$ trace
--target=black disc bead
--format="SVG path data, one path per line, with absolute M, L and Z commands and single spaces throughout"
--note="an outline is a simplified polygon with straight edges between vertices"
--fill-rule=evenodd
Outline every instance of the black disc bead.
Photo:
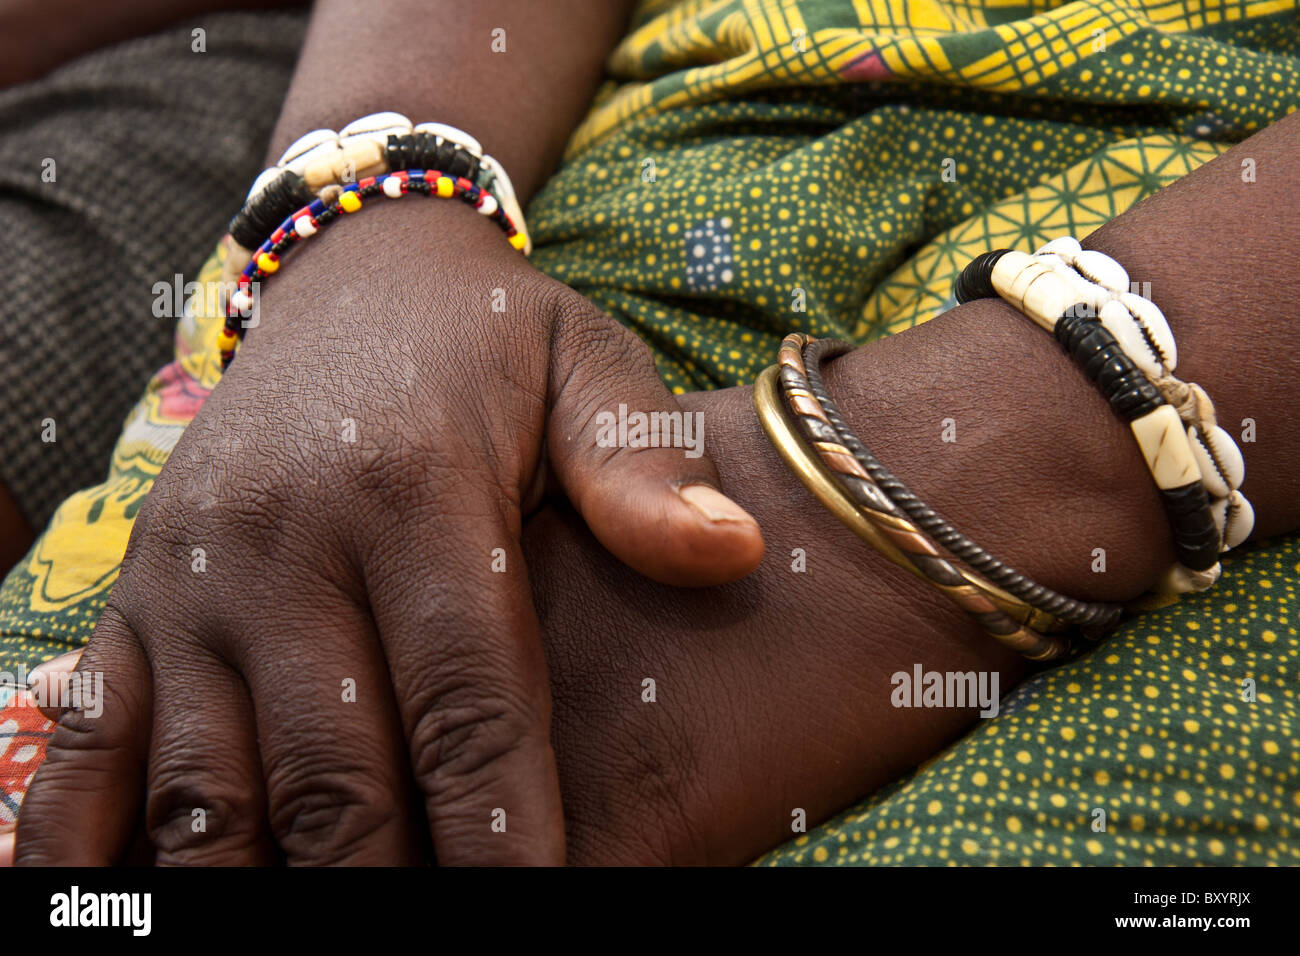
M 413 134 L 411 154 L 411 168 L 423 169 L 427 170 L 432 168 L 433 152 L 435 145 L 435 138 L 432 134 L 425 132 Z
M 1105 387 L 1102 380 L 1104 375 L 1109 382 L 1126 375 L 1132 370 L 1132 363 L 1106 330 L 1100 329 L 1111 341 L 1092 352 L 1090 356 L 1081 366 L 1086 375 L 1100 387 Z
M 1203 484 L 1198 481 L 1179 487 L 1161 491 L 1167 517 L 1173 530 L 1174 542 L 1180 562 L 1192 570 L 1203 571 L 1213 566 L 1219 559 L 1219 533 L 1210 509 L 1208 495 Z
M 1009 250 L 1002 249 L 984 253 L 974 258 L 961 272 L 954 283 L 954 297 L 959 304 L 978 299 L 996 297 L 996 291 L 991 284 L 991 274 L 995 265 Z
M 254 249 L 279 227 L 280 223 L 298 209 L 309 204 L 315 198 L 301 176 L 291 170 L 285 170 L 270 182 L 262 192 L 243 207 L 231 221 L 229 232 L 235 241 L 246 248 Z
M 385 158 L 390 171 L 400 170 L 406 168 L 403 163 L 401 144 L 403 137 L 397 134 L 391 133 L 386 137 Z
M 1158 390 L 1143 376 L 1142 381 L 1132 388 L 1109 397 L 1113 409 L 1127 422 L 1131 422 L 1148 414 L 1165 403 Z

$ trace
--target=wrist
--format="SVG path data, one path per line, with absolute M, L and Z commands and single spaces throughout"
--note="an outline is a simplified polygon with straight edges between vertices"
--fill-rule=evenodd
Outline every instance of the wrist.
M 1254 540 L 1289 531 L 1300 525 L 1300 498 L 1295 493 L 1295 476 L 1300 466 L 1300 419 L 1291 408 L 1300 374 L 1300 358 L 1287 344 L 1300 282 L 1295 251 L 1294 183 L 1300 172 L 1300 114 L 1293 113 L 1147 199 L 1087 237 L 1083 246 L 1104 252 L 1118 261 L 1167 317 L 1178 343 L 1178 378 L 1199 383 L 1213 400 L 1218 424 L 1232 434 L 1247 464 L 1243 490 L 1255 509 Z M 1268 172 L 1257 177 L 1244 175 L 1246 164 Z
M 368 8 L 361 17 L 350 0 L 317 0 L 310 27 L 271 145 L 271 159 L 307 130 L 323 127 L 337 129 L 360 115 L 394 109 L 418 122 L 441 122 L 461 127 L 480 141 L 486 151 L 498 158 L 512 179 L 523 205 L 554 168 L 570 135 L 582 117 L 602 73 L 605 57 L 622 35 L 632 0 L 567 0 L 545 3 L 520 3 L 515 0 L 478 0 L 471 4 L 455 4 L 447 0 L 394 0 Z M 436 70 L 437 81 L 393 84 L 393 77 L 423 77 Z M 435 27 L 441 23 L 455 23 L 454 31 Z
M 409 195 L 396 201 L 381 197 L 369 198 L 361 210 L 341 217 L 320 234 L 288 250 L 276 272 L 260 282 L 257 323 L 248 330 L 242 350 L 252 346 L 260 350 L 279 340 L 300 344 L 300 333 L 318 337 L 374 327 L 400 333 L 414 327 L 425 328 L 433 304 L 454 300 L 462 312 L 476 302 L 490 312 L 492 289 L 512 286 L 522 274 L 538 275 L 521 252 L 511 247 L 501 229 L 461 201 Z
M 1171 537 L 1159 497 L 1131 432 L 1053 339 L 1000 300 L 983 300 L 960 307 L 902 336 L 859 350 L 827 366 L 828 384 L 855 431 L 878 456 L 925 501 L 983 547 L 1023 573 L 1056 591 L 1084 600 L 1124 602 L 1149 589 L 1173 559 Z

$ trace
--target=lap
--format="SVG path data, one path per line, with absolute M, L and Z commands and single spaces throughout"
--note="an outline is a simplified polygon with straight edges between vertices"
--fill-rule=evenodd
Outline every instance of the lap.
M 0 483 L 9 489 L 30 526 L 41 529 L 68 493 L 100 481 L 123 419 L 149 375 L 171 355 L 173 315 L 157 315 L 155 284 L 192 271 L 211 247 L 211 232 L 238 204 L 256 174 L 293 66 L 305 19 L 301 14 L 217 14 L 91 53 L 34 82 L 0 91 L 0 214 L 9 247 L 21 253 L 0 278 L 0 339 L 6 343 L 0 377 Z M 199 24 L 206 31 L 204 52 L 194 51 L 191 31 Z
M 840 64 L 842 83 L 788 72 L 720 94 L 732 79 L 719 61 L 716 84 L 695 85 L 668 70 L 642 96 L 604 101 L 579 132 L 567 162 L 529 210 L 539 267 L 580 290 L 653 344 L 663 378 L 678 391 L 743 383 L 770 361 L 780 337 L 792 328 L 866 341 L 917 325 L 949 307 L 952 279 L 969 258 L 993 246 L 1033 247 L 1061 233 L 1084 235 L 1282 114 L 1289 105 L 1270 75 L 1293 77 L 1295 37 L 1273 21 L 1225 26 L 1213 36 L 1174 35 L 1114 14 L 1112 50 L 1055 64 L 1051 78 L 995 93 L 977 83 L 990 36 L 972 40 L 961 31 L 915 40 L 934 64 L 940 54 L 954 71 L 919 82 L 903 53 Z M 917 772 L 765 859 L 769 863 L 1127 862 L 1281 862 L 1286 834 L 1300 822 L 1300 797 L 1294 768 L 1296 701 L 1279 682 L 1300 648 L 1288 605 L 1300 576 L 1294 539 L 1265 545 L 1229 563 L 1219 589 L 1135 620 L 1096 653 L 1032 679 L 1008 699 L 1002 713 Z M 108 443 L 116 440 L 108 480 L 68 498 L 36 546 L 0 589 L 0 664 L 30 663 L 86 641 L 116 572 L 135 511 L 178 436 L 218 378 L 213 342 L 219 318 L 200 301 L 178 329 L 175 350 Z M 1185 99 L 1205 107 L 1154 106 L 1139 91 L 1195 60 Z M 656 26 L 652 23 L 614 59 L 635 69 L 654 70 Z M 803 0 L 808 24 L 819 23 L 871 7 Z M 889 85 L 862 82 L 889 76 L 889 62 L 906 67 Z M 211 216 L 210 246 L 231 203 Z M 1254 701 L 1240 698 L 1245 677 L 1259 685 Z M 1107 811 L 1109 829 L 1093 831 L 1096 808 Z M 1257 49 L 1272 29 L 1279 54 Z M 211 257 L 200 276 L 215 281 L 218 263 Z M 707 72 L 719 57 L 705 49 L 699 66 Z M 782 38 L 755 33 L 773 54 Z M 874 29 L 859 22 L 863 44 L 871 45 Z

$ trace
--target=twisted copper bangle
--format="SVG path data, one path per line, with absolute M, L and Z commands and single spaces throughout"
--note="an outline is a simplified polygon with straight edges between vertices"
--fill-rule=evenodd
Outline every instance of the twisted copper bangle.
M 872 481 L 928 535 L 938 544 L 990 581 L 1025 603 L 1062 621 L 1096 632 L 1107 630 L 1118 623 L 1123 608 L 1115 604 L 1081 601 L 1050 589 L 1009 566 L 967 537 L 936 512 L 879 462 L 847 425 L 825 386 L 820 373 L 820 364 L 853 349 L 851 343 L 835 340 L 819 340 L 803 336 L 801 344 L 801 367 L 811 391 L 840 440 L 867 473 Z
M 835 516 L 891 562 L 926 581 L 967 611 L 984 629 L 1002 643 L 1033 660 L 1051 660 L 1069 652 L 1069 640 L 1041 633 L 1022 621 L 1032 621 L 1048 629 L 1054 623 L 1044 615 L 940 556 L 936 548 L 864 473 L 850 453 L 834 439 L 833 429 L 823 416 L 794 411 L 790 423 L 778 389 L 779 378 L 790 373 L 801 378 L 796 369 L 773 367 L 762 372 L 754 386 L 754 404 L 765 432 L 799 479 Z M 851 486 L 872 504 L 865 506 L 845 490 Z M 801 404 L 817 405 L 804 387 Z M 1018 612 L 1024 619 L 1020 621 L 1011 615 Z

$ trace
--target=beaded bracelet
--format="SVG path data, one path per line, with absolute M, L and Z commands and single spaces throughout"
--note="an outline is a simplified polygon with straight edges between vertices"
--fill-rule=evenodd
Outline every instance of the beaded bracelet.
M 311 237 L 342 215 L 360 211 L 366 199 L 379 194 L 396 200 L 411 192 L 444 198 L 459 198 L 498 223 L 514 247 L 522 250 L 522 235 L 490 192 L 463 177 L 446 175 L 440 171 L 411 169 L 366 178 L 343 187 L 334 186 L 323 191 L 324 198 L 316 198 L 284 219 L 269 237 L 256 248 L 237 279 L 236 289 L 227 302 L 225 323 L 217 339 L 223 370 L 230 366 L 237 343 L 243 338 L 245 327 L 242 319 L 248 316 L 254 305 L 251 289 L 253 283 L 269 277 L 279 269 L 281 259 L 295 243 Z
M 958 302 L 998 295 L 1055 336 L 1131 428 L 1164 501 L 1179 559 L 1156 586 L 1159 593 L 1178 593 L 1209 588 L 1219 576 L 1218 554 L 1244 541 L 1253 526 L 1253 509 L 1238 488 L 1244 478 L 1244 461 L 1232 437 L 1216 423 L 1212 401 L 1199 385 L 1183 382 L 1172 375 L 1177 360 L 1176 345 L 1166 319 L 1155 304 L 1129 291 L 1128 273 L 1110 257 L 1094 250 L 1083 250 L 1076 240 L 1065 236 L 1046 245 L 1034 256 L 1005 249 L 986 253 L 971 261 L 954 284 Z
M 483 153 L 481 145 L 470 135 L 446 124 L 424 123 L 413 126 L 408 118 L 392 111 L 365 116 L 338 130 L 318 129 L 304 135 L 287 148 L 275 165 L 258 175 L 243 206 L 232 220 L 228 230 L 223 278 L 228 284 L 245 268 L 255 249 L 285 216 L 321 197 L 324 190 L 390 172 L 414 169 L 438 169 L 447 175 L 466 179 L 493 194 L 493 212 L 499 202 L 503 219 L 511 222 L 522 237 L 519 247 L 527 254 L 531 252 L 531 243 L 512 184 L 506 172 L 494 158 Z
M 954 565 L 891 499 L 876 485 L 841 438 L 840 431 L 809 384 L 803 349 L 817 340 L 795 333 L 783 342 L 778 366 L 765 371 L 755 384 L 755 406 L 767 435 L 803 482 L 839 518 L 892 562 L 933 585 L 972 616 L 984 629 L 1003 644 L 1034 660 L 1049 660 L 1069 652 L 1070 640 L 1057 634 L 1066 626 L 1059 618 L 1031 606 L 967 569 Z M 783 419 L 782 402 L 774 397 L 778 386 L 797 427 L 797 433 Z M 829 343 L 831 350 L 848 347 L 840 343 Z M 790 437 L 802 432 L 803 442 Z

